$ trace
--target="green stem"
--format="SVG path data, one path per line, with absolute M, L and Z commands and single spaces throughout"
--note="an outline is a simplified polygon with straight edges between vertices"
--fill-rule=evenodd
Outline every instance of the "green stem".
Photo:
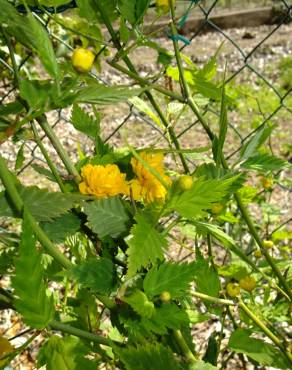
M 49 167 L 57 182 L 59 186 L 61 191 L 65 193 L 66 191 L 65 185 L 63 183 L 62 179 L 57 170 L 54 164 L 50 158 L 40 138 L 35 125 L 32 121 L 31 124 L 36 142 L 42 153 Z
M 182 352 L 185 358 L 191 362 L 195 362 L 197 360 L 196 358 L 188 346 L 180 330 L 175 330 L 173 331 L 174 337 Z
M 290 362 L 292 362 L 292 354 L 287 351 L 285 347 L 282 343 L 279 338 L 275 336 L 261 320 L 244 304 L 242 300 L 239 300 L 239 306 L 245 313 L 262 331 L 273 341 L 276 346 L 278 346 L 283 353 L 289 361 Z
M 15 85 L 19 87 L 20 85 L 20 79 L 19 75 L 18 68 L 15 57 L 13 48 L 12 46 L 10 37 L 7 35 L 3 27 L 2 30 L 4 37 L 6 43 L 8 47 L 10 56 L 12 63 L 14 74 Z
M 159 106 L 152 95 L 149 91 L 145 91 L 146 96 L 159 116 L 163 124 L 168 131 L 171 138 L 176 149 L 180 150 L 180 146 L 172 127 L 168 124 L 167 120 L 161 110 Z M 118 37 L 107 15 L 99 1 L 94 1 L 108 30 L 115 46 L 118 51 L 122 49 L 122 47 Z M 126 64 L 130 71 L 136 76 L 139 76 L 134 66 L 131 61 L 127 55 L 123 55 L 123 60 Z M 190 172 L 189 171 L 187 164 L 182 153 L 178 153 L 183 166 L 186 173 Z M 145 79 L 140 79 L 140 83 L 142 87 L 146 85 Z M 167 91 L 169 90 L 164 89 Z
M 65 166 L 67 170 L 70 175 L 74 176 L 76 183 L 80 183 L 81 179 L 79 174 L 67 153 L 64 149 L 61 143 L 49 124 L 44 114 L 42 116 L 36 119 L 43 130 L 44 131 L 54 147 Z
M 73 335 L 83 339 L 88 340 L 95 343 L 104 345 L 111 346 L 114 344 L 121 345 L 121 343 L 117 342 L 115 342 L 107 338 L 79 329 L 63 323 L 55 320 L 54 320 L 50 322 L 49 327 L 50 329 Z
M 238 305 L 239 308 L 243 310 L 248 317 L 271 339 L 274 343 L 283 353 L 289 361 L 292 361 L 292 357 L 291 353 L 288 352 L 285 347 L 282 343 L 268 328 L 248 307 L 244 304 L 242 300 L 239 300 Z M 234 301 L 223 299 L 218 298 L 210 296 L 197 292 L 191 292 L 194 297 L 209 301 L 210 302 L 218 304 L 230 306 L 237 306 L 237 303 Z
M 194 297 L 199 298 L 203 300 L 209 301 L 209 302 L 221 305 L 236 306 L 236 304 L 234 301 L 230 300 L 222 299 L 210 296 L 202 293 L 197 292 L 193 292 L 191 293 Z
M 66 269 L 71 268 L 72 264 L 57 248 L 50 240 L 44 232 L 40 227 L 34 218 L 28 210 L 26 210 L 27 212 L 28 219 L 34 233 L 39 241 L 47 252 L 49 254 Z M 24 208 L 24 204 L 18 192 L 11 174 L 7 167 L 6 163 L 2 156 L 0 156 L 0 177 L 10 199 L 12 203 L 15 207 L 19 214 L 22 214 Z
M 289 297 L 292 302 L 292 293 L 285 278 L 283 276 L 281 272 L 275 263 L 273 259 L 269 254 L 264 246 L 262 241 L 257 231 L 251 218 L 238 193 L 236 193 L 235 196 L 238 206 L 251 234 L 261 249 L 262 252 L 266 259 L 266 260 L 271 267 L 274 273 L 277 277 L 285 292 Z
M 244 219 L 248 227 L 251 234 L 254 238 L 260 247 L 268 263 L 271 267 L 289 298 L 292 300 L 292 293 L 287 283 L 286 279 L 282 276 L 281 272 L 278 268 L 273 259 L 266 250 L 263 245 L 261 240 L 247 211 L 243 204 L 239 195 L 235 193 L 235 198 Z M 188 86 L 186 81 L 178 47 L 177 41 L 173 41 L 177 63 L 179 69 L 181 81 L 187 98 L 188 104 L 198 118 L 209 137 L 212 142 L 215 137 L 204 118 L 200 113 L 198 109 L 189 92 Z M 174 10 L 173 1 L 169 0 L 170 5 L 173 19 L 174 20 Z M 222 160 L 222 164 L 225 169 L 228 169 L 228 166 L 223 156 Z M 174 26 L 174 21 L 173 21 L 171 25 L 171 29 L 174 35 L 177 32 Z

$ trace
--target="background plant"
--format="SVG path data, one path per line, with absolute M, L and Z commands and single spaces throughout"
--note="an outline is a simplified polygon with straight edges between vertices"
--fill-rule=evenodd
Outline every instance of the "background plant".
M 21 315 L 30 335 L 22 347 L 14 349 L 6 338 L 1 338 L 1 363 L 3 367 L 40 335 L 44 338 L 37 358 L 38 367 L 45 365 L 49 369 L 88 369 L 106 366 L 110 368 L 144 369 L 179 368 L 202 369 L 224 368 L 232 356 L 238 354 L 244 366 L 252 363 L 286 369 L 290 367 L 291 357 L 285 325 L 289 320 L 290 291 L 289 286 L 289 255 L 286 241 L 291 236 L 283 225 L 278 225 L 277 211 L 267 202 L 275 184 L 283 182 L 279 174 L 290 166 L 285 160 L 274 155 L 268 146 L 276 126 L 272 120 L 279 107 L 287 114 L 290 96 L 286 70 L 289 60 L 282 61 L 281 82 L 272 115 L 266 116 L 267 105 L 263 95 L 256 96 L 251 87 L 231 85 L 228 64 L 220 74 L 216 66 L 223 44 L 201 69 L 185 54 L 178 42 L 189 43 L 178 32 L 183 19 L 176 17 L 174 3 L 170 1 L 167 9 L 157 9 L 157 17 L 168 15 L 171 24 L 165 31 L 172 44 L 172 50 L 163 47 L 145 31 L 143 20 L 150 8 L 158 5 L 148 1 L 76 1 L 77 8 L 69 13 L 53 14 L 50 6 L 62 11 L 63 2 L 16 3 L 0 0 L 3 79 L 13 86 L 14 95 L 0 107 L 1 141 L 12 140 L 21 144 L 16 157 L 14 169 L 9 169 L 4 158 L 0 156 L 0 176 L 3 188 L 0 199 L 0 215 L 5 218 L 1 227 L 1 271 L 10 285 L 1 291 L 1 307 L 16 310 Z M 123 148 L 110 146 L 103 137 L 101 107 L 125 102 L 160 132 L 161 138 L 143 149 L 133 147 L 125 137 Z M 113 164 L 126 179 L 128 190 L 118 188 L 115 195 L 109 192 L 97 197 L 95 191 L 82 191 L 80 184 L 85 178 L 84 170 L 90 164 L 104 170 Z M 80 146 L 77 159 L 63 146 L 50 122 L 52 112 L 59 114 L 65 108 L 71 108 L 70 123 L 89 139 L 90 145 L 85 153 Z M 32 140 L 36 143 L 43 157 L 44 165 L 33 165 L 40 178 L 46 176 L 46 189 L 24 185 L 16 175 L 24 165 L 26 144 Z M 248 106 L 252 112 L 252 121 L 239 148 L 230 154 L 228 148 L 228 110 L 248 115 Z M 182 149 L 177 129 L 181 118 L 189 131 L 189 123 L 195 118 L 209 138 L 206 146 L 191 143 Z M 131 57 L 145 45 L 158 53 L 158 69 L 145 77 L 136 70 Z M 81 47 L 95 52 L 94 73 L 83 73 L 73 68 L 70 55 L 62 46 L 72 48 Z M 220 330 L 209 337 L 204 355 L 199 354 L 192 332 L 193 325 L 212 319 L 220 321 Z M 105 63 L 124 76 L 124 84 L 109 86 L 103 83 L 101 71 Z M 249 204 L 261 206 L 263 219 L 255 222 L 249 211 Z M 58 154 L 58 161 L 52 158 L 44 141 L 45 136 Z M 141 190 L 138 197 L 134 193 L 133 180 L 146 189 L 148 196 Z M 172 158 L 171 171 L 162 166 L 163 157 Z M 250 185 L 255 173 L 258 177 L 259 189 Z M 95 181 L 90 175 L 87 187 L 97 186 Z M 182 260 L 180 248 L 191 253 L 182 257 L 189 262 Z M 224 343 L 225 328 L 231 333 Z M 260 120 L 255 101 L 260 103 Z M 189 12 L 199 2 L 191 2 Z M 155 196 L 162 189 L 163 197 Z M 101 29 L 108 30 L 105 38 Z M 201 153 L 209 155 L 207 161 Z

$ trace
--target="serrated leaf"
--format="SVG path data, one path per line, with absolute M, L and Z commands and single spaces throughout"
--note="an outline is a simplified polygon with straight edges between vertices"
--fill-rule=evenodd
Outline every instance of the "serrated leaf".
M 167 303 L 169 304 L 165 304 L 158 308 L 156 308 L 151 318 L 144 317 L 140 323 L 145 327 L 146 330 L 151 331 L 157 334 L 161 334 L 162 335 L 167 333 L 168 329 L 176 330 L 189 323 L 189 319 L 188 315 L 185 311 L 174 304 Z
M 129 220 L 129 217 L 123 204 L 122 200 L 118 197 L 110 197 L 87 203 L 84 208 L 84 212 L 88 217 L 89 224 L 93 231 L 98 234 L 99 238 L 102 238 L 106 236 L 110 236 L 114 238 L 119 236 L 127 230 L 127 224 Z
M 259 154 L 255 156 L 250 157 L 245 161 L 241 164 L 241 167 L 246 169 L 253 170 L 261 172 L 268 172 L 270 171 L 281 170 L 290 166 L 291 166 L 288 162 L 272 155 L 265 153 L 267 154 Z
M 145 293 L 140 290 L 135 290 L 131 295 L 122 297 L 122 300 L 130 305 L 136 313 L 143 317 L 150 318 L 153 314 L 155 310 L 155 308 L 153 302 L 149 301 L 147 295 L 146 297 Z
M 121 102 L 126 101 L 132 97 L 140 95 L 143 91 L 143 89 L 132 89 L 127 87 L 112 86 L 110 87 L 102 85 L 98 83 L 91 83 L 91 84 L 81 89 L 78 94 L 75 100 L 76 102 L 83 103 L 103 105 L 115 104 Z
M 164 369 L 171 370 L 179 370 L 180 366 L 169 349 L 165 347 L 160 344 L 149 344 L 141 346 L 133 347 L 129 347 L 125 349 L 121 349 L 117 350 L 118 355 L 126 367 L 127 370 L 149 370 L 151 367 L 151 370 L 160 370 Z
M 255 133 L 242 148 L 240 152 L 241 159 L 243 160 L 247 159 L 253 155 L 264 143 L 270 135 L 275 126 L 269 126 L 265 125 Z
M 80 202 L 86 198 L 79 194 L 66 194 L 58 192 L 49 192 L 44 189 L 40 189 L 36 187 L 26 187 L 20 186 L 18 190 L 19 194 L 27 208 L 35 219 L 39 221 L 51 221 L 55 218 L 65 213 L 75 205 L 73 204 Z M 19 217 L 16 211 L 7 199 L 5 192 L 0 192 L 0 216 L 13 217 Z
M 119 9 L 121 13 L 121 15 L 133 25 L 137 24 L 141 19 L 144 15 L 149 6 L 150 0 L 119 0 Z
M 59 243 L 64 242 L 67 237 L 74 234 L 79 230 L 81 222 L 79 218 L 75 214 L 71 213 L 67 213 L 57 218 L 53 221 L 49 223 L 43 223 L 42 227 L 44 231 L 51 241 L 55 243 Z
M 76 104 L 75 105 L 74 103 L 71 117 L 71 121 L 75 129 L 89 136 L 91 139 L 96 140 L 99 134 L 100 130 L 100 117 L 95 119 L 92 117 L 82 109 Z
M 146 293 L 149 297 L 153 297 L 160 294 L 165 291 L 169 292 L 172 298 L 176 298 L 181 296 L 185 294 L 189 289 L 189 285 L 193 280 L 194 269 L 194 265 L 190 263 L 182 263 L 166 262 L 157 267 L 152 267 L 148 272 L 143 282 L 143 287 Z
M 12 280 L 12 284 L 14 288 L 17 298 L 14 303 L 17 310 L 22 314 L 27 325 L 37 329 L 41 329 L 47 326 L 54 316 L 54 305 L 53 296 L 48 296 L 46 292 L 46 287 L 44 283 L 44 269 L 41 262 L 42 257 L 41 253 L 36 250 L 36 241 L 32 230 L 30 224 L 27 220 L 26 214 L 24 211 L 20 248 L 20 255 L 15 265 L 15 275 Z
M 133 227 L 132 232 L 132 237 L 126 241 L 129 247 L 127 251 L 128 259 L 128 268 L 127 275 L 128 277 L 132 276 L 143 267 L 147 267 L 150 263 L 154 264 L 158 260 L 163 260 L 163 252 L 167 246 L 167 242 L 163 235 L 161 234 L 151 225 L 148 222 L 142 215 L 137 215 L 136 218 L 137 224 Z
M 35 171 L 40 174 L 44 176 L 49 180 L 53 182 L 56 182 L 56 180 L 54 176 L 51 171 L 46 168 L 34 163 L 32 163 L 31 166 L 34 170 Z
M 102 294 L 106 294 L 110 293 L 114 285 L 114 267 L 112 261 L 107 258 L 102 257 L 94 259 L 92 258 L 87 261 L 73 268 L 71 272 L 74 279 L 76 279 L 79 283 L 95 292 Z
M 220 289 L 220 282 L 217 270 L 212 266 L 208 260 L 204 259 L 199 251 L 196 251 L 196 258 L 195 265 L 194 280 L 196 284 L 196 290 L 201 293 L 216 297 L 218 297 Z
M 228 347 L 238 353 L 242 353 L 263 365 L 275 367 L 275 368 L 286 369 L 290 368 L 290 365 L 286 359 L 279 350 L 272 345 L 263 341 L 259 339 L 252 338 L 250 330 L 242 329 L 238 329 L 233 332 L 229 340 Z
M 90 361 L 84 357 L 89 351 L 82 341 L 78 338 L 69 336 L 62 338 L 53 334 L 47 342 L 43 345 L 38 354 L 38 368 L 46 365 L 46 370 L 96 370 L 96 364 L 94 361 Z
M 53 48 L 47 32 L 37 19 L 30 13 L 25 16 L 20 15 L 15 8 L 5 0 L 0 0 L 0 24 L 7 24 L 7 31 L 10 35 L 15 36 L 18 41 L 36 52 L 40 58 L 43 65 L 47 71 L 52 77 L 57 78 L 59 77 L 59 71 Z
M 227 234 L 217 225 L 202 222 L 196 221 L 194 221 L 193 224 L 196 228 L 197 234 L 206 236 L 208 234 L 212 235 L 214 238 L 221 242 L 224 246 L 229 247 L 235 246 L 235 242 L 231 236 Z
M 170 198 L 166 204 L 165 214 L 166 214 L 172 211 L 175 211 L 181 214 L 181 216 L 191 219 L 206 216 L 207 214 L 206 210 L 212 208 L 212 203 L 219 202 L 226 196 L 230 190 L 230 188 L 238 176 L 236 176 L 231 178 L 223 180 L 216 180 L 218 179 L 210 180 L 206 180 L 203 178 L 199 178 L 193 185 L 190 189 L 185 191 L 181 193 L 176 193 Z

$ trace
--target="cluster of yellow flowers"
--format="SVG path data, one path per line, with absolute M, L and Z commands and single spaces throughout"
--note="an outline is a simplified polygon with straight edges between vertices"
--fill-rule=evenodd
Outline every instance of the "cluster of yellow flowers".
M 82 194 L 94 195 L 99 198 L 118 195 L 120 194 L 130 196 L 135 200 L 144 201 L 148 203 L 155 201 L 163 202 L 164 201 L 167 191 L 164 185 L 139 161 L 135 158 L 131 158 L 131 166 L 136 177 L 130 181 L 126 181 L 126 175 L 120 172 L 120 170 L 117 165 L 113 164 L 104 165 L 94 165 L 88 164 L 83 167 L 81 171 L 82 181 L 79 185 L 79 189 Z M 165 175 L 163 161 L 163 154 L 161 153 L 156 154 L 147 152 L 141 152 L 140 155 L 143 161 L 147 163 L 149 167 L 158 173 L 167 185 L 171 185 L 171 181 L 169 177 Z

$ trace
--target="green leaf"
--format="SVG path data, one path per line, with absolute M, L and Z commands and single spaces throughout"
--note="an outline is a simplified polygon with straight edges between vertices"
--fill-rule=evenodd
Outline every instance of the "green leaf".
M 50 7 L 58 7 L 58 6 L 66 4 L 70 2 L 71 1 L 61 0 L 39 0 L 39 3 L 45 6 Z
M 229 191 L 231 186 L 238 176 L 236 176 L 231 178 L 223 180 L 205 180 L 204 178 L 200 178 L 193 184 L 192 188 L 181 193 L 177 193 L 173 194 L 166 204 L 166 208 L 165 213 L 166 214 L 172 211 L 175 211 L 181 214 L 181 216 L 191 219 L 196 217 L 197 218 L 202 217 L 207 215 L 206 210 L 212 208 L 212 203 L 221 201 Z
M 19 149 L 17 153 L 17 155 L 15 163 L 15 170 L 17 170 L 22 167 L 23 164 L 25 159 L 24 154 L 24 142 Z
M 150 318 L 153 314 L 155 310 L 153 302 L 149 301 L 147 296 L 140 290 L 135 290 L 131 295 L 122 297 L 121 299 L 130 305 L 136 313 L 143 317 Z
M 222 161 L 223 155 L 223 149 L 226 137 L 228 125 L 227 114 L 226 100 L 225 89 L 225 80 L 224 82 L 221 94 L 221 107 L 220 112 L 219 127 L 219 131 L 218 140 L 214 141 L 216 143 L 216 147 L 212 149 L 215 154 L 215 158 L 217 166 L 218 164 L 219 166 Z
M 14 7 L 5 0 L 0 0 L 0 7 L 1 11 L 0 16 L 0 23 L 7 24 L 7 31 L 10 35 L 15 36 L 18 41 L 37 53 L 40 58 L 43 65 L 47 71 L 52 77 L 57 78 L 59 77 L 59 71 L 53 48 L 50 39 L 46 30 L 34 16 L 30 13 L 26 16 L 20 15 Z
M 221 89 L 211 82 L 199 77 L 200 76 L 195 75 L 193 78 L 194 83 L 193 84 L 193 89 L 205 97 L 216 101 L 220 101 L 221 97 Z
M 147 267 L 150 263 L 154 264 L 158 260 L 162 260 L 164 256 L 163 255 L 163 251 L 167 246 L 167 242 L 163 235 L 161 234 L 151 225 L 148 222 L 143 216 L 138 214 L 136 217 L 137 224 L 133 227 L 132 232 L 132 237 L 126 241 L 129 247 L 127 251 L 128 259 L 128 268 L 127 275 L 128 277 L 132 276 L 143 267 Z
M 36 248 L 36 243 L 34 235 L 29 223 L 25 212 L 24 211 L 19 257 L 15 265 L 15 275 L 12 280 L 12 284 L 14 288 L 17 298 L 14 303 L 17 310 L 22 314 L 27 325 L 37 329 L 41 329 L 47 326 L 54 316 L 54 303 L 52 295 L 48 296 L 46 292 L 46 287 L 44 283 L 44 269 L 41 262 L 42 258 L 41 253 Z
M 146 344 L 146 345 L 134 347 L 128 347 L 124 349 L 120 349 L 116 350 L 121 360 L 124 364 L 127 370 L 160 370 L 164 369 L 171 370 L 179 370 L 180 367 L 172 353 L 168 348 L 160 344 Z
M 0 105 L 0 116 L 4 116 L 12 114 L 18 114 L 24 111 L 24 107 L 17 99 L 16 101 L 10 103 L 4 104 L 2 103 L 1 107 Z
M 139 111 L 144 113 L 151 119 L 160 127 L 163 127 L 159 117 L 155 114 L 151 108 L 145 101 L 138 97 L 134 97 L 128 100 L 139 110 Z
M 290 166 L 292 166 L 286 161 L 269 154 L 265 153 L 266 154 L 260 154 L 250 157 L 245 161 L 241 164 L 241 167 L 246 169 L 253 170 L 261 172 L 266 172 L 278 170 L 281 170 Z
M 71 117 L 71 121 L 75 129 L 89 136 L 91 139 L 96 140 L 100 132 L 100 117 L 96 117 L 96 119 L 93 118 L 76 104 L 75 105 L 74 103 Z
M 46 370 L 95 370 L 97 365 L 94 361 L 90 361 L 84 357 L 89 351 L 82 341 L 78 338 L 70 336 L 67 336 L 63 338 L 53 335 L 41 348 L 38 354 L 38 368 L 46 365 Z
M 57 243 L 64 242 L 67 237 L 74 234 L 79 230 L 81 222 L 79 218 L 74 214 L 69 212 L 64 214 L 57 218 L 52 222 L 43 224 L 42 227 L 44 231 L 52 242 Z
M 217 272 L 208 260 L 204 259 L 199 251 L 197 249 L 196 253 L 197 259 L 196 257 L 195 266 L 194 279 L 196 283 L 196 290 L 201 293 L 209 295 L 214 297 L 218 297 L 220 289 L 220 282 L 219 277 Z
M 146 293 L 149 297 L 153 297 L 160 294 L 165 291 L 169 292 L 172 298 L 176 298 L 181 296 L 185 294 L 189 289 L 189 284 L 193 281 L 194 269 L 194 264 L 190 263 L 182 263 L 166 262 L 157 267 L 152 267 L 147 273 L 143 283 L 143 287 Z
M 187 369 L 190 370 L 217 370 L 217 367 L 214 366 L 210 364 L 200 360 L 190 365 L 191 366 Z
M 49 98 L 49 93 L 53 86 L 51 83 L 42 83 L 38 80 L 30 80 L 24 79 L 26 80 L 21 80 L 20 85 L 20 95 L 22 99 L 26 100 L 26 101 L 31 109 L 38 109 L 45 105 Z
M 212 333 L 209 338 L 208 343 L 208 345 L 205 354 L 202 359 L 207 363 L 209 363 L 213 365 L 216 365 L 217 363 L 218 351 L 219 351 L 218 344 L 216 340 L 217 333 Z
M 32 163 L 31 166 L 34 170 L 35 171 L 39 174 L 44 176 L 49 180 L 53 182 L 56 182 L 56 180 L 54 176 L 51 171 L 46 168 L 34 163 Z
M 115 104 L 121 102 L 126 101 L 131 98 L 135 96 L 140 95 L 143 91 L 143 89 L 132 89 L 128 87 L 124 87 L 114 86 L 110 87 L 102 85 L 98 83 L 91 83 L 91 84 L 81 89 L 78 94 L 75 100 L 78 103 L 83 103 L 103 105 Z
M 232 247 L 236 244 L 235 242 L 230 235 L 226 234 L 218 225 L 211 224 L 197 221 L 192 222 L 192 223 L 196 228 L 197 234 L 200 235 L 206 236 L 208 234 L 212 235 L 214 238 L 221 242 L 224 246 L 228 247 Z
M 150 0 L 120 0 L 118 1 L 119 5 L 119 8 L 121 15 L 133 25 L 135 25 L 140 22 L 144 15 L 147 10 L 150 3 Z
M 40 189 L 36 187 L 26 187 L 20 186 L 18 190 L 23 202 L 34 218 L 39 221 L 51 221 L 55 218 L 65 213 L 74 206 L 74 204 L 80 202 L 86 198 L 84 196 L 77 194 L 66 194 L 58 192 L 49 192 L 44 189 Z M 16 211 L 11 205 L 4 192 L 0 193 L 0 216 L 13 217 L 20 217 Z
M 127 225 L 129 221 L 129 217 L 122 201 L 119 197 L 110 197 L 87 203 L 84 208 L 84 212 L 88 217 L 89 224 L 93 231 L 98 234 L 99 238 L 102 238 L 106 236 L 110 236 L 116 238 L 127 230 Z
M 140 323 L 145 327 L 146 330 L 151 331 L 157 334 L 167 334 L 168 329 L 176 330 L 189 323 L 189 318 L 187 313 L 182 309 L 177 306 L 178 305 L 167 303 L 169 304 L 165 304 L 158 308 L 156 308 L 152 316 L 149 318 L 144 317 Z
M 290 368 L 290 365 L 286 359 L 279 350 L 275 348 L 272 344 L 266 343 L 259 339 L 252 338 L 250 335 L 252 334 L 251 331 L 243 329 L 238 329 L 233 332 L 229 340 L 228 347 L 238 353 L 242 353 L 263 365 L 282 369 L 286 369 Z
M 114 277 L 115 279 L 114 271 L 114 267 L 111 260 L 107 258 L 102 257 L 94 259 L 93 258 L 73 268 L 71 272 L 74 279 L 76 279 L 79 283 L 97 293 L 102 294 L 109 294 L 114 286 Z
M 253 155 L 264 143 L 270 135 L 275 126 L 269 126 L 265 125 L 255 133 L 251 138 L 242 148 L 240 152 L 241 159 L 243 160 L 247 159 Z

